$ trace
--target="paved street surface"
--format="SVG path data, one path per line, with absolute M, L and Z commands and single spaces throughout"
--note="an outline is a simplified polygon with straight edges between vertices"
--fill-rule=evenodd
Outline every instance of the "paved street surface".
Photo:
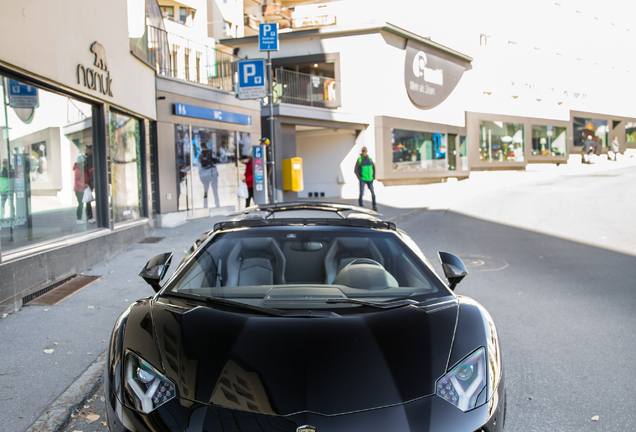
M 624 431 L 636 424 L 632 373 L 636 349 L 636 231 L 633 227 L 636 208 L 636 158 L 625 158 L 618 162 L 605 162 L 594 165 L 529 166 L 526 172 L 473 172 L 469 180 L 439 184 L 377 188 L 380 213 L 411 234 L 437 269 L 437 250 L 458 254 L 468 264 L 470 275 L 456 288 L 457 293 L 471 296 L 486 306 L 497 323 L 503 346 L 509 396 L 507 430 L 524 432 L 567 431 Z M 105 431 L 101 388 L 98 379 L 106 343 L 117 316 L 136 298 L 152 295 L 153 291 L 137 274 L 148 258 L 165 251 L 175 252 L 173 269 L 196 237 L 223 217 L 192 221 L 175 228 L 158 230 L 152 235 L 166 238 L 157 244 L 135 244 L 116 257 L 89 270 L 86 275 L 103 275 L 102 279 L 55 306 L 30 306 L 0 319 L 0 431 L 24 431 L 36 422 L 32 430 L 59 430 L 61 412 L 74 413 L 63 431 Z

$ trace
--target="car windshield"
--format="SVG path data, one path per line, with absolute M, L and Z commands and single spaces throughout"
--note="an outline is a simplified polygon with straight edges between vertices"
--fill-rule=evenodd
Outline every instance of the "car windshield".
M 319 309 L 350 308 L 405 299 L 421 301 L 451 294 L 448 290 L 396 232 L 363 228 L 307 226 L 282 226 L 244 229 L 219 233 L 178 270 L 167 286 L 166 292 L 178 293 L 225 299 L 254 306 L 281 309 Z M 396 305 L 406 305 L 413 302 L 403 302 Z

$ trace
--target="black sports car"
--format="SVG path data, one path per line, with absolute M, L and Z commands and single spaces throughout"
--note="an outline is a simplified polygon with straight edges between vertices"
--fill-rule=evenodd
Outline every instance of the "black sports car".
M 117 319 L 110 342 L 105 384 L 108 424 L 111 431 L 277 431 L 284 432 L 501 431 L 505 420 L 505 383 L 498 337 L 494 323 L 485 309 L 472 299 L 454 294 L 453 289 L 467 273 L 459 257 L 440 251 L 439 256 L 448 283 L 441 279 L 411 238 L 392 223 L 376 218 L 377 214 L 359 207 L 322 203 L 292 203 L 253 207 L 234 219 L 219 223 L 197 240 L 166 284 L 160 285 L 173 254 L 162 254 L 150 260 L 140 274 L 158 293 L 135 302 Z

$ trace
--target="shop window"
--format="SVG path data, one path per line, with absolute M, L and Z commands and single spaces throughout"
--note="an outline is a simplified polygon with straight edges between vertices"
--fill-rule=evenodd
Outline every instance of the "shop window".
M 208 209 L 219 207 L 235 207 L 238 203 L 237 189 L 239 180 L 238 160 L 251 152 L 250 134 L 230 131 L 176 124 L 175 129 L 175 145 L 177 169 L 178 210 L 185 211 Z
M 3 111 L 0 115 L 0 169 L 0 241 L 3 252 L 37 243 L 91 230 L 97 227 L 95 201 L 85 204 L 83 200 L 85 190 L 88 185 L 94 198 L 93 135 L 92 120 L 94 107 L 80 101 L 0 76 L 0 88 L 3 99 Z M 22 92 L 21 87 L 31 96 L 20 99 L 10 98 L 10 93 Z
M 467 140 L 466 136 L 458 136 L 458 156 L 459 154 L 457 165 L 458 163 L 458 169 L 467 171 L 469 168 L 467 152 Z
M 567 152 L 567 129 L 564 127 L 559 127 L 547 125 L 532 125 L 532 154 L 536 156 L 566 156 Z
M 509 123 L 498 121 L 482 121 L 480 125 L 480 161 L 487 162 L 524 162 L 524 124 Z
M 588 118 L 574 117 L 574 146 L 578 148 L 582 147 L 585 140 L 591 135 L 596 140 L 600 140 L 603 148 L 607 148 L 609 141 L 609 130 L 610 128 L 608 120 L 604 120 Z
M 122 222 L 141 218 L 141 187 L 140 134 L 140 121 L 131 117 L 111 111 L 110 116 L 110 161 L 113 211 L 114 215 L 114 223 Z
M 392 164 L 394 172 L 421 171 L 441 171 L 447 169 L 447 135 L 442 133 L 412 131 L 397 129 L 392 129 L 391 133 L 392 141 Z
M 625 138 L 625 142 L 629 144 L 636 144 L 636 122 L 626 122 L 625 127 L 625 131 L 626 135 Z

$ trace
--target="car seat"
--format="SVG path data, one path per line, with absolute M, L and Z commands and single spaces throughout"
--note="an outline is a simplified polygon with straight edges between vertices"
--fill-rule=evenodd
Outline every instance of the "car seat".
M 252 238 L 239 240 L 228 256 L 227 268 L 228 272 L 227 281 L 225 286 L 240 286 L 285 284 L 285 270 L 286 260 L 280 248 L 275 240 L 269 236 L 264 238 Z
M 369 238 L 347 237 L 341 237 L 335 239 L 332 243 L 325 257 L 325 273 L 326 275 L 325 284 L 331 284 L 339 271 L 349 263 L 358 258 L 369 258 L 376 261 L 384 266 L 384 260 L 380 252 L 373 242 Z

